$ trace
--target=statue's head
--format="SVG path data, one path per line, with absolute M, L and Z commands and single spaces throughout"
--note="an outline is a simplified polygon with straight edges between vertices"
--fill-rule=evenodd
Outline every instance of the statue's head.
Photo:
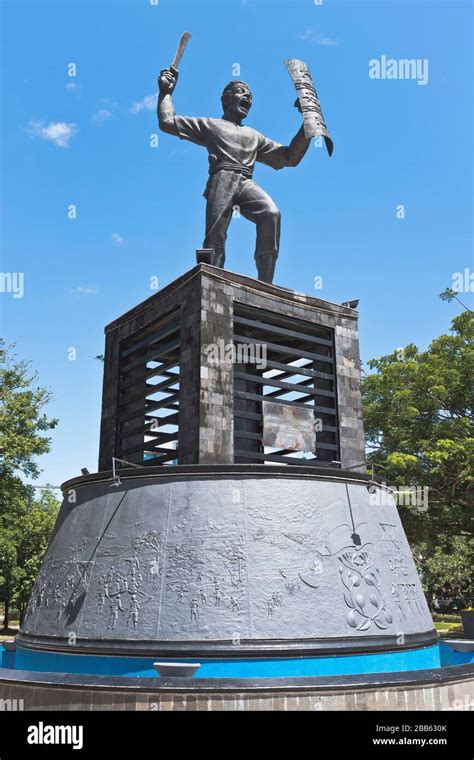
M 233 80 L 226 85 L 223 91 L 221 98 L 222 105 L 225 115 L 232 117 L 232 120 L 242 120 L 247 116 L 252 104 L 252 94 L 247 84 L 243 81 Z

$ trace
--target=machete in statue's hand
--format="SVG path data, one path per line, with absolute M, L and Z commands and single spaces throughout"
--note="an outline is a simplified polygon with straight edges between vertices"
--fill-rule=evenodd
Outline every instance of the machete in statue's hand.
M 169 67 L 173 75 L 177 78 L 178 74 L 178 67 L 187 45 L 191 35 L 189 32 L 185 32 L 181 37 L 178 47 L 176 51 L 174 59 L 172 63 Z

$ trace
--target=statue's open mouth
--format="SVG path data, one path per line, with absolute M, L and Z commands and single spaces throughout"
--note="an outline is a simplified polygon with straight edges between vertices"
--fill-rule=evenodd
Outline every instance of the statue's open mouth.
M 249 110 L 251 105 L 251 101 L 250 98 L 244 96 L 241 100 L 240 103 L 240 109 L 248 113 Z

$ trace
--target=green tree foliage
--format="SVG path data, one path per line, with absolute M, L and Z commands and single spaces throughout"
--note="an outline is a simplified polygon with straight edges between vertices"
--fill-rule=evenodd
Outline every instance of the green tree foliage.
M 17 477 L 7 471 L 2 473 L 0 480 L 0 600 L 4 606 L 4 628 L 8 629 L 10 608 L 21 576 L 21 568 L 19 564 L 18 548 L 21 537 L 21 522 L 27 505 L 32 501 L 34 494 L 33 489 L 25 484 Z
M 5 348 L 2 341 L 0 345 L 0 451 L 1 459 L 0 484 L 0 602 L 4 607 L 4 628 L 8 628 L 10 609 L 13 603 L 22 611 L 25 605 L 47 545 L 58 509 L 58 503 L 52 490 L 46 490 L 35 500 L 35 489 L 22 481 L 18 473 L 35 478 L 41 473 L 34 458 L 50 450 L 50 438 L 43 434 L 56 426 L 58 420 L 47 418 L 42 409 L 51 399 L 51 392 L 37 385 L 37 376 L 28 362 L 19 361 L 13 353 L 12 347 Z
M 9 623 L 9 612 L 12 605 L 19 610 L 21 619 L 27 604 L 30 593 L 38 574 L 40 565 L 47 548 L 60 505 L 52 489 L 42 489 L 39 497 L 35 498 L 33 488 L 22 483 L 18 478 L 8 476 L 1 479 L 0 490 L 0 599 L 4 605 L 4 620 L 3 627 L 7 630 Z
M 451 333 L 437 337 L 423 353 L 413 344 L 368 363 L 375 372 L 364 377 L 362 384 L 365 423 L 369 461 L 375 464 L 376 473 L 399 486 L 429 486 L 428 509 L 423 512 L 400 506 L 400 514 L 423 576 L 426 590 L 443 587 L 443 571 L 448 583 L 460 589 L 460 579 L 464 578 L 464 594 L 469 581 L 470 567 L 472 563 L 472 487 L 474 475 L 473 397 L 474 384 L 473 314 L 467 311 L 453 319 Z
M 3 340 L 0 344 L 0 453 L 3 469 L 12 472 L 19 471 L 26 475 L 34 478 L 38 477 L 40 470 L 33 458 L 50 451 L 50 438 L 42 433 L 55 427 L 58 419 L 48 418 L 43 412 L 43 407 L 53 398 L 50 391 L 37 385 L 38 374 L 32 370 L 29 362 L 21 361 L 13 354 L 13 345 L 5 348 Z
M 443 541 L 436 545 L 431 542 L 420 542 L 414 546 L 414 559 L 423 581 L 423 585 L 428 599 L 448 597 L 459 602 L 464 606 L 470 605 L 472 596 L 472 578 L 470 572 L 472 568 L 472 547 L 468 539 L 462 536 L 453 538 L 447 543 Z
M 42 560 L 46 552 L 59 510 L 60 503 L 51 489 L 43 489 L 38 499 L 34 500 L 27 506 L 18 523 L 19 531 L 19 539 L 17 545 L 17 558 L 18 566 L 17 581 L 15 586 L 13 599 L 20 613 L 20 620 L 22 620 L 31 591 L 37 578 Z

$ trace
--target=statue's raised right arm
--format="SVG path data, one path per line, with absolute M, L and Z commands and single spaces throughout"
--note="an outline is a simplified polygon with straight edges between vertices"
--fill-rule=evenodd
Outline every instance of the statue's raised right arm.
M 168 68 L 161 71 L 158 78 L 159 94 L 157 105 L 157 113 L 159 126 L 161 130 L 175 136 L 180 136 L 175 123 L 175 111 L 172 99 L 172 94 L 176 86 L 179 72 L 175 72 Z

